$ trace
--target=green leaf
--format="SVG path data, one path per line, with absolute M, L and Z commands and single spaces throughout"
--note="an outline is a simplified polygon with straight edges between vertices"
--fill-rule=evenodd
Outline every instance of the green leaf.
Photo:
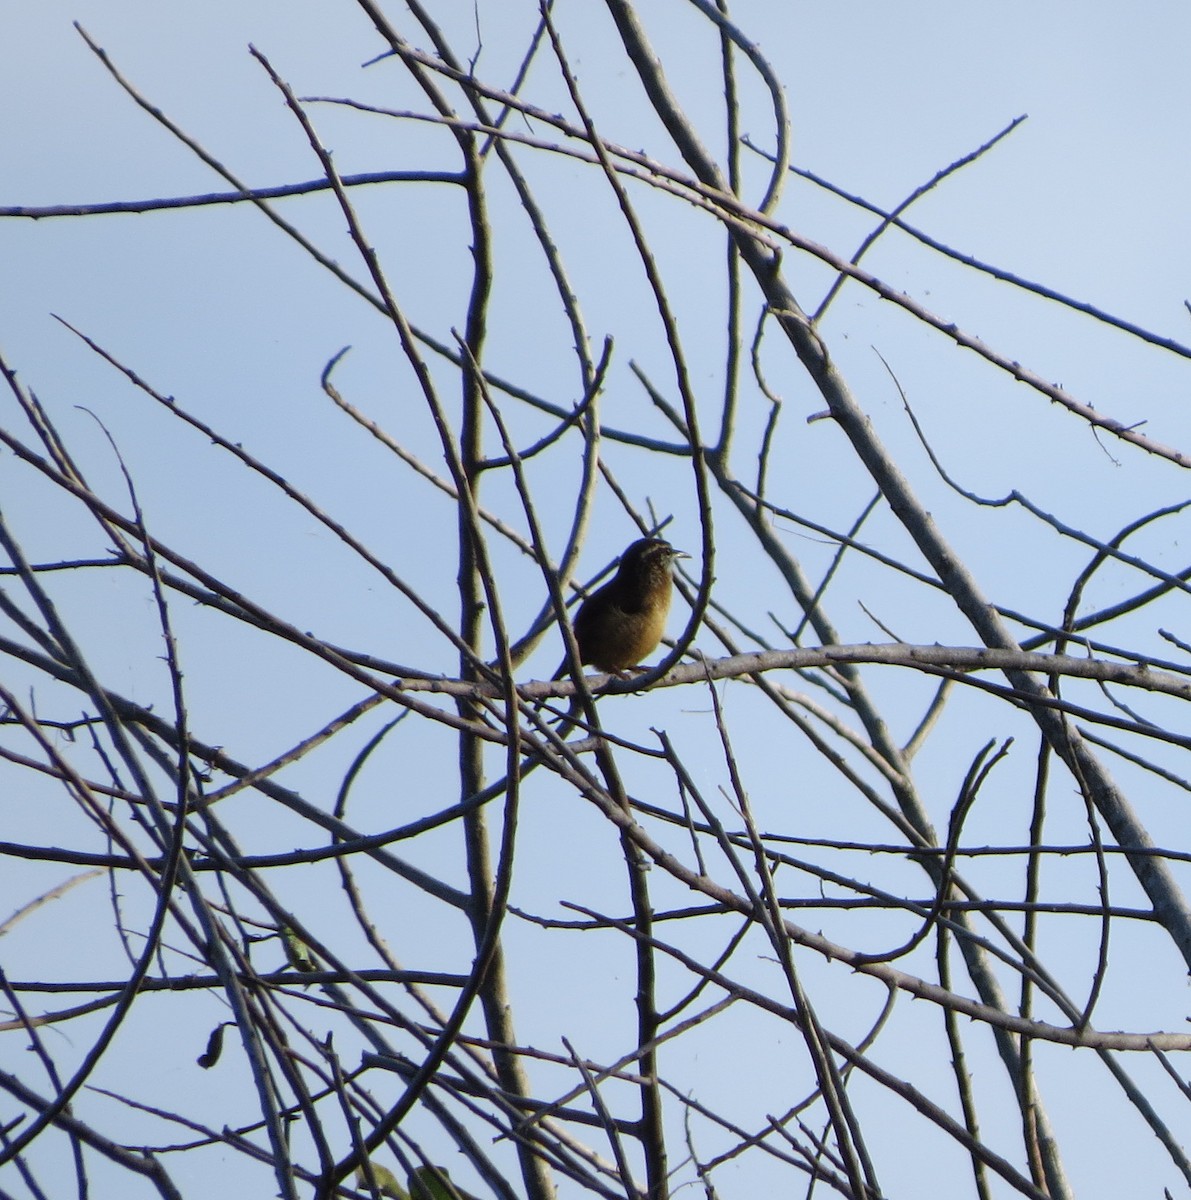
M 376 1189 L 383 1196 L 388 1197 L 392 1200 L 410 1200 L 408 1194 L 400 1185 L 395 1175 L 387 1168 L 373 1161 L 370 1166 Z M 363 1190 L 367 1190 L 368 1184 L 365 1168 L 357 1168 L 356 1178 L 358 1186 Z
M 474 1196 L 460 1188 L 450 1180 L 448 1171 L 444 1167 L 430 1165 L 417 1168 L 410 1173 L 408 1180 L 410 1200 L 477 1200 Z
M 317 960 L 312 950 L 294 931 L 287 926 L 282 926 L 280 930 L 287 960 L 294 970 L 304 973 L 318 972 L 320 968 Z

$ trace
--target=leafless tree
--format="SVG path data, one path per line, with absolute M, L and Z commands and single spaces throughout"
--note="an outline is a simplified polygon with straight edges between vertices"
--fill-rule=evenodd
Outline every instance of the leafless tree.
M 865 267 L 877 239 L 913 240 L 963 274 L 1001 279 L 1003 304 L 1063 306 L 1093 334 L 1181 362 L 1189 348 L 940 245 L 911 224 L 910 205 L 991 149 L 1012 126 L 886 212 L 795 166 L 784 81 L 722 2 L 688 0 L 686 36 L 718 56 L 716 127 L 683 105 L 634 3 L 603 0 L 619 60 L 590 62 L 561 5 L 533 12 L 518 69 L 506 75 L 419 4 L 360 3 L 395 105 L 298 94 L 264 48 L 253 49 L 310 164 L 308 181 L 253 187 L 158 110 L 81 29 L 112 81 L 223 180 L 213 195 L 1 212 L 6 222 L 49 216 L 94 230 L 152 209 L 183 237 L 213 204 L 305 257 L 382 337 L 327 357 L 318 399 L 253 398 L 276 432 L 273 445 L 81 328 L 69 326 L 139 404 L 147 450 L 80 395 L 42 395 L 19 363 L 4 362 L 2 755 L 10 884 L 24 897 L 7 922 L 0 1163 L 4 1195 L 67 1195 L 63 1162 L 105 1194 L 377 1195 L 373 1161 L 404 1175 L 430 1162 L 496 1197 L 778 1194 L 1072 1197 L 1072 1167 L 1126 1154 L 1175 1186 L 1191 1184 L 1180 1134 L 1190 1093 L 1177 1067 L 1191 930 L 1176 834 L 1187 803 L 1188 569 L 1178 558 L 1187 503 L 1113 485 L 1124 469 L 1180 490 L 1190 455 L 1052 382 Z M 567 616 L 634 538 L 659 531 L 692 555 L 661 659 L 625 679 L 583 674 Z M 981 363 L 989 394 L 969 402 L 919 385 L 847 296 L 882 299 L 926 361 Z M 400 168 L 343 174 L 321 130 L 366 126 L 401 148 Z M 791 194 L 862 214 L 871 229 L 856 251 L 816 243 Z M 286 446 L 331 419 L 351 453 L 295 473 Z M 646 148 L 626 145 L 596 75 L 618 78 Z M 296 215 L 314 203 L 350 235 L 351 257 Z M 991 462 L 1011 488 L 986 498 L 965 477 Z M 1054 440 L 1044 461 L 1013 455 L 1024 427 Z M 434 239 L 441 277 L 408 268 L 420 238 Z M 1076 515 L 1111 492 L 1111 529 Z M 170 506 L 160 474 L 199 481 Z M 1013 436 L 997 427 L 998 407 L 1013 405 Z

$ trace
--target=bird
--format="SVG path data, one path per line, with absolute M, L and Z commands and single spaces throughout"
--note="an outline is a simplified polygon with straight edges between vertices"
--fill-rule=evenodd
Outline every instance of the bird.
M 637 540 L 628 546 L 620 558 L 615 576 L 589 596 L 580 606 L 572 623 L 581 663 L 611 674 L 625 676 L 657 647 L 663 635 L 671 601 L 673 568 L 677 559 L 690 557 L 661 538 L 651 537 Z

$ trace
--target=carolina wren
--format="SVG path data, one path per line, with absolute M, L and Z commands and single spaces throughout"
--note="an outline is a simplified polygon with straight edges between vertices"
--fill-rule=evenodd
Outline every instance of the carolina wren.
M 621 556 L 615 576 L 586 599 L 577 611 L 573 624 L 581 662 L 608 673 L 623 674 L 653 652 L 662 638 L 671 601 L 673 565 L 676 559 L 690 557 L 659 538 L 644 538 L 632 543 Z

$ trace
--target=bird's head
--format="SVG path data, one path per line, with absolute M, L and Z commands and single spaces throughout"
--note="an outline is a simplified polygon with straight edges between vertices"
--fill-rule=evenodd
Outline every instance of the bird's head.
M 691 557 L 684 552 L 677 550 L 664 539 L 656 538 L 644 538 L 636 541 L 627 548 L 621 557 L 618 568 L 618 577 L 640 578 L 671 574 L 676 560 Z

